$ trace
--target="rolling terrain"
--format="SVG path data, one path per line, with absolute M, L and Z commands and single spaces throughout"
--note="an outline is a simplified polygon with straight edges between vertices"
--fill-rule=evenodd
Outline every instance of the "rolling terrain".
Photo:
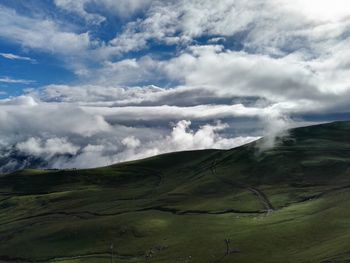
M 85 170 L 25 170 L 0 176 L 0 262 L 57 262 L 66 263 L 89 262 L 116 262 L 120 263 L 143 262 L 165 263 L 176 262 L 320 262 L 350 262 L 350 122 L 337 122 L 290 130 L 285 136 L 277 139 L 273 147 L 264 149 L 265 139 L 260 140 L 231 150 L 207 150 L 171 153 L 137 161 L 123 163 L 101 168 Z

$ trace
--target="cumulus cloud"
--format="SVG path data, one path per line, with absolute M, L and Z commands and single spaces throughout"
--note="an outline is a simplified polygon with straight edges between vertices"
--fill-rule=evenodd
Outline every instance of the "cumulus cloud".
M 228 127 L 226 124 L 218 123 L 215 125 L 205 125 L 201 127 L 196 131 L 190 129 L 191 121 L 182 120 L 177 123 L 174 127 L 170 135 L 164 139 L 169 142 L 164 144 L 162 140 L 160 143 L 166 150 L 164 151 L 181 150 L 207 149 L 209 148 L 228 149 L 251 141 L 257 139 L 256 137 L 239 137 L 231 139 L 223 138 L 216 132 L 223 130 Z
M 90 13 L 85 10 L 85 5 L 86 5 L 88 1 L 84 0 L 74 0 L 76 1 L 68 0 L 55 0 L 54 2 L 56 6 L 67 11 L 71 13 L 75 13 L 82 17 L 88 22 L 95 24 L 99 24 L 104 21 L 106 21 L 104 17 L 98 14 Z
M 88 33 L 77 34 L 73 32 L 65 31 L 60 28 L 58 24 L 51 20 L 44 20 L 27 17 L 18 14 L 15 10 L 0 6 L 0 36 L 9 40 L 13 41 L 30 48 L 37 48 L 53 52 L 58 52 L 64 54 L 73 54 L 89 47 L 90 42 Z
M 200 104 L 240 104 L 237 98 L 241 98 L 244 103 L 257 101 L 274 105 L 274 109 L 278 108 L 284 113 L 309 113 L 319 111 L 336 111 L 346 105 L 345 98 L 349 98 L 350 89 L 346 56 L 342 52 L 345 48 L 342 43 L 341 47 L 336 47 L 332 56 L 310 60 L 301 60 L 299 56 L 292 54 L 288 56 L 275 58 L 265 54 L 253 54 L 242 51 L 234 51 L 227 49 L 220 45 L 197 45 L 189 47 L 178 55 L 168 60 L 158 60 L 147 57 L 131 60 L 127 59 L 114 63 L 107 63 L 104 68 L 99 70 L 98 78 L 94 80 L 95 86 L 86 86 L 86 91 L 81 91 L 81 95 L 87 92 L 97 94 L 109 90 L 114 104 L 110 101 L 106 106 L 135 104 L 142 105 L 157 105 L 161 102 L 167 105 L 179 104 L 183 106 L 192 104 L 194 106 Z M 136 92 L 137 88 L 99 88 L 113 85 L 113 83 L 123 86 L 137 85 L 143 82 L 155 82 L 166 79 L 173 81 L 178 84 L 172 88 L 163 89 L 152 86 L 142 88 L 145 92 Z M 47 91 L 64 90 L 61 86 L 50 86 Z M 130 97 L 123 101 L 113 96 L 117 89 L 121 98 Z M 80 88 L 70 90 L 76 92 Z M 134 95 L 123 97 L 127 94 Z M 190 99 L 186 100 L 186 94 Z
M 211 113 L 198 113 L 204 109 L 193 110 L 199 112 L 192 115 L 186 115 L 187 108 L 177 110 L 180 115 L 165 113 L 159 117 L 153 112 L 160 111 L 156 106 L 149 106 L 149 109 L 132 110 L 128 113 L 114 112 L 104 113 L 108 108 L 92 106 L 79 106 L 73 103 L 61 102 L 44 102 L 38 97 L 22 96 L 0 101 L 0 122 L 7 125 L 0 128 L 2 150 L 6 149 L 6 154 L 2 153 L 2 161 L 7 160 L 2 166 L 2 171 L 7 171 L 25 166 L 32 167 L 70 168 L 94 167 L 106 165 L 121 161 L 131 160 L 151 156 L 157 154 L 174 151 L 213 148 L 228 149 L 251 141 L 258 138 L 257 136 L 237 136 L 224 132 L 229 128 L 228 124 L 219 122 L 213 123 L 210 119 L 222 116 L 219 110 L 214 108 Z M 123 111 L 128 107 L 112 107 Z M 139 119 L 143 119 L 147 122 L 143 126 Z M 206 119 L 205 114 L 213 114 Z M 16 164 L 16 160 L 22 160 L 21 162 Z M 155 121 L 159 125 L 152 125 Z
M 191 121 L 183 120 L 177 122 L 169 135 L 153 140 L 146 142 L 143 145 L 139 140 L 132 136 L 127 137 L 121 142 L 126 146 L 126 150 L 122 155 L 124 159 L 135 158 L 142 158 L 168 152 L 188 150 L 193 150 L 214 148 L 221 149 L 230 149 L 250 142 L 258 139 L 259 137 L 250 136 L 246 137 L 224 138 L 217 132 L 224 130 L 228 126 L 225 124 L 219 123 L 212 125 L 207 124 L 200 127 L 196 130 L 191 130 Z
M 193 1 L 154 1 L 146 13 L 145 18 L 129 23 L 122 34 L 118 34 L 111 42 L 110 49 L 116 52 L 125 52 L 144 48 L 151 41 L 156 40 L 168 44 L 193 43 L 197 38 L 205 36 L 215 36 L 211 39 L 235 38 L 243 48 L 252 51 L 257 51 L 280 56 L 288 54 L 292 51 L 300 51 L 317 54 L 317 50 L 313 51 L 314 47 L 322 48 L 319 44 L 323 44 L 329 41 L 329 37 L 333 37 L 346 30 L 346 26 L 349 22 L 345 19 L 350 6 L 342 0 L 336 0 L 336 3 L 328 0 L 314 1 L 297 1 L 291 2 L 286 0 L 248 1 L 225 0 L 218 3 L 209 0 Z
M 101 68 L 96 72 L 98 77 L 92 81 L 96 82 L 101 85 L 107 85 L 114 82 L 114 85 L 124 85 L 129 86 L 136 85 L 140 83 L 155 83 L 159 80 L 165 77 L 161 73 L 161 64 L 157 61 L 153 59 L 148 56 L 144 56 L 139 59 L 125 59 L 120 61 L 114 62 L 105 62 Z
M 0 37 L 17 44 L 23 47 L 46 52 L 58 55 L 67 63 L 67 67 L 76 71 L 77 73 L 83 70 L 85 66 L 83 65 L 87 58 L 89 58 L 88 52 L 92 46 L 98 45 L 90 37 L 89 32 L 75 33 L 70 26 L 62 27 L 60 24 L 53 20 L 47 19 L 28 17 L 18 13 L 14 10 L 0 5 Z
M 120 0 L 116 1 L 110 0 L 55 0 L 54 2 L 56 6 L 60 7 L 60 8 L 72 13 L 72 12 L 77 14 L 90 23 L 99 24 L 105 21 L 106 19 L 103 15 L 95 13 L 89 9 L 89 5 L 96 5 L 104 9 L 109 12 L 112 12 L 123 18 L 126 18 L 138 12 L 147 8 L 151 4 L 152 0 Z
M 51 157 L 55 155 L 61 155 L 66 154 L 75 155 L 79 148 L 67 141 L 67 138 L 49 138 L 44 142 L 39 138 L 34 138 L 32 137 L 27 140 L 19 143 L 15 146 L 18 150 L 26 154 L 36 156 L 42 156 Z
M 267 56 L 249 54 L 245 52 L 235 52 L 223 50 L 223 46 L 196 46 L 190 48 L 190 52 L 185 53 L 171 60 L 165 67 L 169 77 L 181 79 L 187 86 L 201 87 L 211 89 L 217 89 L 224 93 L 233 93 L 240 96 L 252 96 L 256 95 L 274 100 L 299 98 L 316 97 L 315 86 L 313 72 L 309 69 L 292 60 L 284 59 L 274 59 Z
M 227 0 L 216 3 L 206 0 L 202 1 L 156 1 L 148 11 L 144 20 L 133 21 L 128 24 L 124 32 L 111 41 L 109 49 L 114 52 L 127 52 L 144 48 L 147 45 L 148 41 L 155 40 L 163 42 L 167 44 L 178 44 L 191 42 L 195 38 L 204 35 L 231 35 L 238 31 L 243 30 L 253 17 L 245 12 L 248 8 L 242 10 L 243 5 L 250 6 L 247 0 L 241 6 L 240 1 Z M 239 15 L 243 12 L 245 14 Z
M 110 164 L 114 162 L 139 158 L 170 151 L 211 148 L 230 148 L 269 134 L 264 146 L 270 148 L 279 132 L 295 125 L 295 120 L 322 114 L 326 120 L 328 114 L 349 113 L 350 85 L 349 19 L 347 15 L 350 5 L 343 0 L 311 0 L 307 1 L 267 0 L 221 0 L 166 1 L 54 0 L 55 5 L 63 12 L 74 13 L 87 22 L 79 27 L 61 23 L 49 17 L 42 18 L 25 16 L 11 9 L 0 6 L 0 37 L 19 44 L 26 48 L 48 52 L 60 57 L 81 77 L 74 85 L 62 84 L 52 84 L 18 97 L 0 100 L 0 123 L 7 123 L 0 127 L 0 154 L 6 162 L 5 167 L 10 170 L 17 166 L 14 156 L 20 155 L 25 166 L 37 163 L 45 167 L 90 167 Z M 121 21 L 113 32 L 96 33 L 100 29 L 110 29 L 110 22 Z M 22 81 L 3 76 L 0 82 L 26 84 Z M 28 60 L 27 58 L 1 52 L 3 58 Z

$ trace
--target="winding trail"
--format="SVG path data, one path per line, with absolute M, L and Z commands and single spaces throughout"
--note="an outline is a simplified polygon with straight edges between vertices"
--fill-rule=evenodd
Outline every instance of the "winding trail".
M 267 213 L 268 214 L 272 213 L 275 209 L 274 208 L 267 197 L 263 192 L 256 188 L 250 187 L 246 188 L 253 193 L 255 195 L 256 195 L 262 205 L 264 206 Z
M 211 171 L 214 176 L 219 180 L 234 187 L 236 187 L 246 189 L 254 194 L 258 199 L 261 204 L 265 209 L 264 213 L 265 212 L 268 215 L 274 211 L 275 210 L 268 198 L 262 191 L 254 187 L 249 186 L 245 186 L 238 183 L 234 183 L 229 180 L 222 178 L 217 175 L 217 169 L 216 171 L 217 162 L 218 161 L 214 160 L 210 168 Z

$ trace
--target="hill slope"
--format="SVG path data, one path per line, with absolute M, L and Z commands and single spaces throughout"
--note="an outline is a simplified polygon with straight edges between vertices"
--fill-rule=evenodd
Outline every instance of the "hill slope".
M 263 140 L 227 151 L 213 150 L 172 153 L 138 161 L 125 163 L 97 169 L 83 170 L 48 171 L 27 170 L 0 176 L 0 262 L 109 262 L 113 256 L 113 262 L 304 262 L 350 262 L 350 209 L 350 122 L 338 122 L 291 130 L 285 137 L 278 139 L 274 147 L 261 151 Z M 226 245 L 229 238 L 229 254 Z

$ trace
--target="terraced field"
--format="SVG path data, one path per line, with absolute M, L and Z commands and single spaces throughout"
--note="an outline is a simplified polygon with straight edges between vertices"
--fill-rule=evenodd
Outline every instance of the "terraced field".
M 26 170 L 0 176 L 0 262 L 122 262 L 204 262 L 350 262 L 350 122 L 338 122 L 290 130 L 288 135 L 278 139 L 274 147 L 264 150 L 264 139 L 232 150 L 211 150 L 171 153 L 147 159 L 90 170 L 64 170 L 50 171 Z

